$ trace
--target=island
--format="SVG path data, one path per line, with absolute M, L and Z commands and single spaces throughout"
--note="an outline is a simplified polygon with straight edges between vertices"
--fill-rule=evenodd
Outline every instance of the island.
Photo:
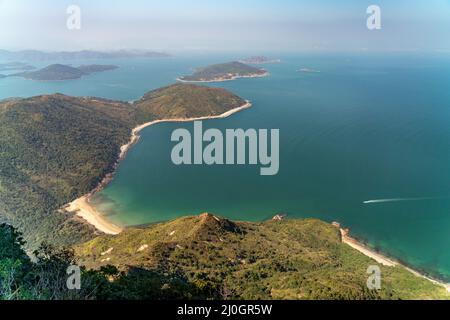
M 20 99 L 9 99 L 0 102 L 0 175 L 0 221 L 7 221 L 11 224 L 23 226 L 20 230 L 28 240 L 29 248 L 36 249 L 42 240 L 59 245 L 90 239 L 99 231 L 96 226 L 85 223 L 89 219 L 95 216 L 75 207 L 74 214 L 60 208 L 80 198 L 89 200 L 88 195 L 104 185 L 115 171 L 117 165 L 139 138 L 139 131 L 147 126 L 163 121 L 185 121 L 226 116 L 250 106 L 247 101 L 232 93 L 223 89 L 187 84 L 179 83 L 151 91 L 133 103 L 109 100 L 95 97 L 73 97 L 60 94 L 44 95 Z M 82 205 L 84 201 L 79 201 L 75 204 Z M 36 221 L 42 222 L 36 227 Z
M 265 56 L 252 56 L 238 61 L 245 64 L 266 64 L 279 63 L 282 61 L 279 59 L 275 59 L 269 58 Z
M 41 69 L 35 71 L 27 72 L 16 73 L 9 76 L 15 76 L 22 77 L 26 79 L 34 80 L 39 81 L 53 81 L 70 80 L 77 79 L 90 74 L 100 72 L 117 69 L 119 67 L 112 65 L 85 65 L 78 67 L 73 67 L 69 65 L 57 64 L 53 64 Z
M 3 60 L 46 61 L 69 60 L 78 60 L 101 59 L 111 59 L 134 58 L 163 58 L 172 57 L 168 53 L 145 50 L 126 50 L 104 51 L 95 51 L 91 50 L 75 51 L 47 52 L 36 50 L 28 50 L 16 51 L 0 50 L 0 59 Z
M 79 70 L 80 70 L 86 74 L 90 74 L 99 72 L 103 72 L 111 70 L 114 70 L 118 68 L 118 66 L 112 65 L 101 65 L 96 64 L 92 65 L 82 65 L 76 68 Z
M 226 63 L 216 64 L 201 68 L 196 69 L 195 72 L 191 75 L 179 77 L 177 80 L 183 82 L 216 82 L 229 81 L 241 78 L 248 78 L 263 77 L 268 75 L 268 72 L 266 70 L 253 67 L 242 63 L 237 61 Z

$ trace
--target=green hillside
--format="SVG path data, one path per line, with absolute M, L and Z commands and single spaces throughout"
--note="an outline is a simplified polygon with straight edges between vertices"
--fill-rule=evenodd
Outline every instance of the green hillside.
M 98 269 L 112 264 L 122 270 L 135 270 L 136 268 L 171 278 L 184 279 L 191 287 L 207 289 L 210 298 L 241 299 L 449 299 L 449 295 L 443 287 L 437 286 L 426 280 L 415 276 L 401 267 L 381 267 L 382 275 L 382 289 L 373 291 L 367 289 L 367 267 L 377 263 L 342 242 L 339 230 L 329 224 L 314 219 L 298 220 L 268 221 L 263 223 L 233 222 L 205 213 L 199 216 L 182 218 L 141 229 L 129 229 L 116 236 L 103 236 L 75 247 L 77 260 L 88 267 Z
M 187 115 L 217 115 L 236 107 L 243 100 L 222 89 L 213 89 L 197 86 L 175 84 L 155 91 L 146 95 L 136 104 L 132 104 L 96 98 L 78 98 L 65 96 L 60 94 L 40 96 L 24 99 L 16 99 L 0 102 L 0 222 L 9 222 L 20 230 L 32 248 L 45 240 L 58 244 L 71 243 L 92 237 L 94 233 L 91 227 L 83 223 L 76 217 L 57 211 L 61 206 L 92 190 L 105 175 L 113 171 L 121 146 L 129 141 L 132 128 L 147 121 L 169 117 L 183 117 Z
M 187 118 L 219 115 L 225 112 L 243 105 L 245 101 L 239 97 L 231 94 L 225 90 L 220 88 L 213 88 L 189 84 L 176 84 L 169 87 L 166 87 L 152 91 L 146 94 L 139 100 L 135 104 L 137 108 L 136 115 L 139 120 L 152 120 L 155 118 Z

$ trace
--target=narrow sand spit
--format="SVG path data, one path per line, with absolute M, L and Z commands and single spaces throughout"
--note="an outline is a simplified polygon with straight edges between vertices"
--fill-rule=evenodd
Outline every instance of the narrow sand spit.
M 344 229 L 340 228 L 342 242 L 348 245 L 374 260 L 379 263 L 386 266 L 393 267 L 400 265 L 410 272 L 416 276 L 423 278 L 437 285 L 444 287 L 450 293 L 450 284 L 431 278 L 419 272 L 401 264 L 369 248 L 357 240 L 349 236 L 348 235 L 348 229 Z
M 365 255 L 373 259 L 379 263 L 383 265 L 392 267 L 397 265 L 399 264 L 382 255 L 368 248 L 356 240 L 348 236 L 346 230 L 340 229 L 341 231 L 342 238 L 342 242 L 347 244 L 353 248 L 359 251 Z
M 69 212 L 75 212 L 78 216 L 82 218 L 102 232 L 113 235 L 119 234 L 122 230 L 121 228 L 113 224 L 105 219 L 102 214 L 97 211 L 94 207 L 90 205 L 88 196 L 82 196 L 67 205 L 64 209 Z

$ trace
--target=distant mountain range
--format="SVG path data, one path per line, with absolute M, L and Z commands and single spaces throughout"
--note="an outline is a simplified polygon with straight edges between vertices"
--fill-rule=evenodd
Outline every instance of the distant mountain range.
M 10 62 L 8 63 L 4 63 L 0 64 L 0 71 L 5 71 L 20 70 L 24 71 L 28 70 L 32 70 L 36 68 L 35 67 L 25 63 L 19 62 Z
M 83 65 L 79 67 L 74 67 L 67 65 L 58 64 L 54 64 L 38 70 L 30 72 L 23 72 L 10 75 L 11 76 L 19 76 L 27 79 L 43 81 L 66 80 L 77 79 L 83 76 L 98 72 L 102 72 L 119 68 L 113 65 Z
M 239 62 L 246 64 L 264 64 L 279 63 L 282 61 L 279 59 L 274 59 L 263 56 L 253 56 L 240 60 Z
M 128 50 L 104 51 L 90 51 L 92 50 L 74 51 L 48 52 L 33 50 L 11 51 L 4 50 L 0 50 L 0 59 L 5 60 L 22 60 L 29 61 L 64 60 L 91 59 L 100 59 L 123 58 L 153 58 L 170 57 L 170 55 L 166 53 L 143 50 Z

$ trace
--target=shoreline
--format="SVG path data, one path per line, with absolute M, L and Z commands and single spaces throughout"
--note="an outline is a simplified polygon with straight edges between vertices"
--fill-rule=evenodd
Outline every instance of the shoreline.
M 216 78 L 212 80 L 185 80 L 178 77 L 176 80 L 183 83 L 211 83 L 224 82 L 247 78 L 260 78 L 265 77 L 269 75 L 267 71 L 263 74 L 249 75 L 237 75 L 233 76 L 230 78 Z
M 186 122 L 207 120 L 214 119 L 221 119 L 226 118 L 238 112 L 251 107 L 252 105 L 249 100 L 245 100 L 246 102 L 241 106 L 227 111 L 219 115 L 185 118 L 174 118 L 155 120 L 142 124 L 132 129 L 130 139 L 128 143 L 121 146 L 119 156 L 113 167 L 113 171 L 107 174 L 96 187 L 87 194 L 80 197 L 62 207 L 63 210 L 70 213 L 74 213 L 96 229 L 106 234 L 117 235 L 124 230 L 120 227 L 107 220 L 102 213 L 97 210 L 90 204 L 90 200 L 95 194 L 103 189 L 112 179 L 121 161 L 125 158 L 127 153 L 131 148 L 135 144 L 139 141 L 140 137 L 139 132 L 145 128 L 155 124 L 166 122 Z
M 105 234 L 114 235 L 121 233 L 124 229 L 107 220 L 103 214 L 93 207 L 90 203 L 91 197 L 104 188 L 112 179 L 120 163 L 126 156 L 131 147 L 139 141 L 140 137 L 139 132 L 145 128 L 155 124 L 166 122 L 187 122 L 226 118 L 240 111 L 251 107 L 253 105 L 247 99 L 245 104 L 241 106 L 225 112 L 219 115 L 185 118 L 174 118 L 154 120 L 140 125 L 132 129 L 130 139 L 128 143 L 121 146 L 119 156 L 114 165 L 113 171 L 107 174 L 97 186 L 87 194 L 80 197 L 62 207 L 64 211 L 75 214 L 86 222 Z M 338 222 L 331 223 L 340 230 L 342 242 L 368 257 L 385 266 L 391 267 L 400 266 L 404 268 L 415 276 L 420 277 L 445 288 L 450 293 L 450 283 L 435 279 L 411 268 L 381 253 L 377 252 L 373 249 L 349 235 L 349 230 L 341 227 Z M 232 80 L 222 80 L 226 82 Z
M 350 230 L 341 228 L 339 224 L 333 222 L 333 225 L 339 228 L 341 235 L 342 242 L 370 258 L 374 259 L 376 262 L 389 267 L 401 266 L 414 275 L 420 277 L 429 281 L 436 285 L 443 287 L 450 293 L 450 284 L 443 281 L 432 278 L 397 261 L 387 256 L 380 253 L 369 247 L 363 243 L 352 237 L 348 235 Z

